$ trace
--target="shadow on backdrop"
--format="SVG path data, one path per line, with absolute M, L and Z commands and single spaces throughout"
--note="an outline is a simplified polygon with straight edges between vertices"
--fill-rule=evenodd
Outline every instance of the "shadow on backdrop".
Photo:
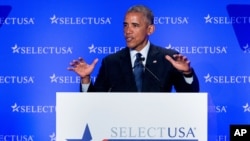
M 8 16 L 12 8 L 10 7 L 12 6 L 4 5 L 0 5 L 0 29 L 1 27 L 4 22 L 2 21 L 5 21 L 6 17 Z
M 250 5 L 249 5 L 231 4 L 227 6 L 227 10 L 229 15 L 232 19 L 234 19 L 232 23 L 233 28 L 237 39 L 241 49 L 245 52 L 248 53 L 250 53 L 250 34 L 249 36 L 250 30 Z

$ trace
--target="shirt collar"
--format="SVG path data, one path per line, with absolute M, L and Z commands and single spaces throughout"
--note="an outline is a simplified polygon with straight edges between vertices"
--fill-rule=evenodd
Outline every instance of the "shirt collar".
M 145 58 L 145 60 L 143 62 L 144 66 L 145 64 L 147 59 L 147 55 L 149 50 L 150 44 L 149 40 L 146 45 L 139 53 L 141 53 L 143 58 Z M 136 53 L 138 53 L 138 51 L 130 49 L 130 54 L 132 66 L 134 66 L 134 62 L 136 58 Z

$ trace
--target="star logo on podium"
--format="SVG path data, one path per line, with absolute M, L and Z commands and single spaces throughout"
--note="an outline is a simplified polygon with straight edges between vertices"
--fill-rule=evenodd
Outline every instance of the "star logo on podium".
M 92 139 L 92 137 L 89 129 L 88 124 L 87 124 L 84 131 L 82 138 L 83 139 L 67 139 L 67 141 L 91 141 Z

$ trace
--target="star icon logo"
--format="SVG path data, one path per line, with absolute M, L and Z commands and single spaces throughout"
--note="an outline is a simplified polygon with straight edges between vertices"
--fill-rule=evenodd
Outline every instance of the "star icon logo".
M 20 47 L 19 49 L 16 43 L 12 48 L 11 46 L 12 50 L 12 53 L 19 53 L 19 51 Z
M 49 134 L 50 140 L 51 141 L 56 141 L 56 134 L 53 132 L 50 136 Z
M 97 46 L 96 48 L 93 43 L 92 45 L 88 47 L 90 51 L 88 52 L 91 53 L 96 53 Z
M 248 42 L 246 45 L 242 47 L 244 51 L 244 53 L 249 53 L 250 52 L 250 48 L 248 44 Z
M 58 19 L 54 13 L 53 17 L 50 18 L 51 22 L 51 24 L 57 24 L 58 23 Z
M 204 75 L 205 81 L 206 82 L 210 82 L 211 83 L 212 82 L 212 78 L 214 77 L 210 76 L 209 72 L 205 77 Z
M 244 112 L 250 112 L 250 107 L 248 103 L 245 104 L 247 105 L 242 106 L 244 110 Z
M 208 14 L 205 18 L 204 16 L 205 22 L 206 23 L 212 23 L 212 19 L 214 19 Z
M 92 139 L 92 138 L 89 128 L 88 123 L 86 126 L 83 134 L 82 139 L 67 139 L 67 141 L 91 141 Z
M 171 44 L 170 44 L 164 48 L 169 49 L 171 49 L 172 45 L 171 47 Z
M 51 83 L 55 82 L 56 84 L 57 82 L 57 78 L 55 74 L 54 73 L 51 77 L 50 75 Z
M 11 105 L 12 111 L 13 112 L 19 112 L 19 106 L 17 106 L 16 102 L 12 107 Z

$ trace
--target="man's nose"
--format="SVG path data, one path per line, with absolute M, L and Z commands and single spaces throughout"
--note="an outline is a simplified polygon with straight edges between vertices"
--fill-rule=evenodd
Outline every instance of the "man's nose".
M 125 33 L 127 34 L 132 33 L 132 29 L 131 26 L 126 26 L 125 29 Z

